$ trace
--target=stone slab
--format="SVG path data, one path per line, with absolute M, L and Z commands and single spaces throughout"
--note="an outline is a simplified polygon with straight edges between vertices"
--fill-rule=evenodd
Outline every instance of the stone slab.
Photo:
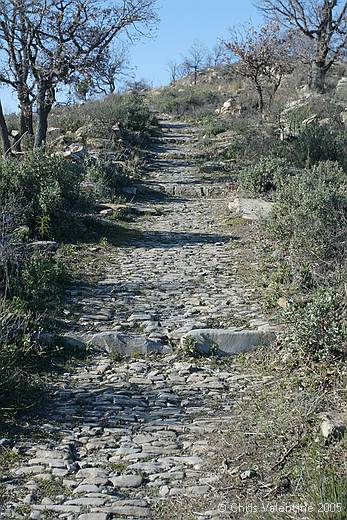
M 247 220 L 252 220 L 250 221 L 259 220 L 265 218 L 269 216 L 272 210 L 273 206 L 272 202 L 254 198 L 246 198 L 236 197 L 233 201 L 229 202 L 228 207 L 231 212 Z
M 123 333 L 111 331 L 107 331 L 91 335 L 87 339 L 88 343 L 94 346 L 103 348 L 110 353 L 116 353 L 122 357 L 129 357 L 134 354 L 139 353 L 143 354 L 156 353 L 167 353 L 171 352 L 171 348 L 167 345 L 165 345 L 161 342 L 148 339 L 144 336 L 140 335 L 128 335 Z
M 197 329 L 189 332 L 182 337 L 181 342 L 182 349 L 186 346 L 188 340 L 192 340 L 196 349 L 203 354 L 207 355 L 212 354 L 220 356 L 227 356 L 250 351 L 260 346 L 268 346 L 275 340 L 276 336 L 274 331 L 237 331 L 225 329 Z

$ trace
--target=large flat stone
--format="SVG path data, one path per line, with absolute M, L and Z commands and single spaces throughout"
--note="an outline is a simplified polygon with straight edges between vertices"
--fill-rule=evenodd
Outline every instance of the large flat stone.
M 233 201 L 229 202 L 228 206 L 230 211 L 246 220 L 259 220 L 265 218 L 269 216 L 272 210 L 273 206 L 272 202 L 260 199 L 246 198 L 237 197 Z
M 44 332 L 40 332 L 37 337 L 39 343 L 45 346 L 52 347 L 59 346 L 67 350 L 71 353 L 83 353 L 86 348 L 86 342 L 83 338 L 73 334 L 65 334 L 61 335 L 53 333 Z
M 84 513 L 78 517 L 78 520 L 107 520 L 111 517 L 107 514 L 109 513 L 101 513 L 95 512 L 93 513 Z
M 223 329 L 197 329 L 189 332 L 182 337 L 181 344 L 183 348 L 187 345 L 187 341 L 191 341 L 196 349 L 203 354 L 207 355 L 212 354 L 222 356 L 226 356 L 253 350 L 258 347 L 270 345 L 274 340 L 276 336 L 275 332 L 271 331 L 241 331 L 237 332 L 233 330 Z
M 106 331 L 92 335 L 88 338 L 88 342 L 92 345 L 98 347 L 103 348 L 110 353 L 116 353 L 122 357 L 128 357 L 136 353 L 144 354 L 155 353 L 167 353 L 171 351 L 171 348 L 161 342 L 148 339 L 144 336 L 140 335 L 128 335 L 123 333 L 110 331 Z
M 113 477 L 110 479 L 112 483 L 115 488 L 135 488 L 139 487 L 142 483 L 143 481 L 143 477 L 139 475 L 121 475 L 123 476 Z

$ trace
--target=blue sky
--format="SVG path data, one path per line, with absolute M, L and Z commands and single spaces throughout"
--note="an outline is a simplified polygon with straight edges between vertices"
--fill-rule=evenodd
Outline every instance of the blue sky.
M 148 41 L 143 40 L 135 45 L 131 52 L 131 60 L 136 69 L 136 77 L 149 80 L 156 86 L 168 83 L 169 75 L 166 70 L 168 61 L 173 60 L 179 62 L 192 44 L 195 39 L 212 48 L 218 39 L 228 34 L 228 29 L 232 26 L 245 23 L 251 20 L 256 23 L 259 18 L 259 14 L 254 6 L 254 0 L 158 0 L 160 21 L 156 36 Z
M 251 20 L 256 23 L 259 19 L 259 15 L 254 5 L 254 0 L 158 0 L 160 23 L 153 38 L 139 41 L 130 49 L 131 65 L 135 67 L 135 75 L 137 79 L 145 79 L 155 86 L 165 85 L 169 80 L 169 74 L 167 70 L 167 63 L 171 60 L 180 61 L 195 39 L 212 48 L 218 39 L 228 34 L 228 29 L 233 26 L 245 23 Z M 14 96 L 7 89 L 0 89 L 1 99 L 6 112 L 16 110 L 17 104 Z

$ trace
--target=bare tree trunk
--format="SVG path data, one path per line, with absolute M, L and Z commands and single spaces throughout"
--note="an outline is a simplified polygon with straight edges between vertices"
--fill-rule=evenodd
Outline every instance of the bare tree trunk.
M 38 105 L 38 110 L 37 112 L 38 116 L 37 127 L 35 137 L 35 148 L 39 147 L 45 144 L 47 134 L 48 124 L 48 116 L 49 112 L 46 107 L 45 103 Z
M 327 69 L 325 63 L 313 61 L 311 66 L 310 85 L 310 89 L 316 92 L 320 93 L 324 93 L 325 88 L 325 84 Z
M 114 94 L 116 90 L 116 83 L 113 78 L 110 78 L 109 83 L 109 92 L 110 94 Z
M 324 93 L 326 76 L 329 67 L 327 59 L 329 52 L 331 37 L 331 33 L 333 10 L 338 1 L 334 0 L 333 2 L 325 0 L 322 9 L 319 30 L 317 37 L 316 43 L 315 56 L 312 62 L 311 67 L 310 89 L 319 93 Z
M 22 136 L 26 133 L 30 136 L 34 136 L 32 107 L 29 105 L 21 105 L 20 122 L 20 131 Z
M 5 118 L 3 113 L 2 104 L 0 100 L 0 124 L 1 134 L 3 149 L 3 153 L 4 157 L 7 154 L 11 147 L 10 143 L 8 130 Z
M 37 126 L 35 137 L 35 148 L 39 147 L 45 144 L 47 135 L 48 125 L 48 117 L 54 102 L 55 94 L 54 87 L 46 81 L 42 81 L 38 88 L 37 105 L 37 113 L 38 117 Z
M 269 109 L 271 109 L 273 104 L 274 99 L 279 88 L 281 84 L 282 80 L 282 76 L 278 77 L 273 86 L 272 92 L 270 93 L 269 100 Z
M 17 91 L 18 98 L 20 105 L 20 129 L 21 135 L 27 134 L 32 137 L 34 135 L 33 122 L 33 118 L 32 103 L 28 94 L 27 90 L 25 86 L 19 85 Z
M 258 106 L 261 113 L 262 115 L 264 111 L 264 98 L 262 88 L 260 84 L 256 82 L 255 85 L 256 85 L 256 89 L 258 96 Z

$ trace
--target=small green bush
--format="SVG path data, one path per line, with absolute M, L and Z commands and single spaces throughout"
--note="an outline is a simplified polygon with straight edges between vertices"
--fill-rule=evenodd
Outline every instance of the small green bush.
M 58 233 L 62 220 L 65 216 L 66 211 L 70 212 L 78 205 L 80 198 L 80 189 L 84 171 L 83 166 L 69 160 L 63 160 L 58 156 L 50 155 L 42 150 L 37 150 L 28 154 L 22 162 L 12 159 L 0 160 L 0 201 L 6 201 L 15 195 L 23 210 L 25 218 L 33 233 L 42 238 L 48 238 L 41 235 L 40 230 L 44 229 L 38 220 L 43 217 L 47 217 L 45 229 L 48 235 Z
M 347 335 L 347 307 L 345 298 L 343 294 L 333 289 L 327 290 L 320 290 L 312 294 L 310 299 L 304 303 L 291 304 L 284 312 L 284 317 L 285 329 L 280 338 L 281 344 L 285 347 L 303 356 L 318 360 L 324 359 L 343 354 L 346 345 Z
M 100 200 L 106 199 L 111 200 L 115 197 L 120 187 L 128 183 L 129 179 L 124 173 L 121 167 L 107 160 L 90 158 L 86 162 L 86 180 L 90 187 L 93 193 L 93 196 Z
M 207 110 L 208 107 L 216 107 L 220 101 L 218 94 L 214 91 L 205 87 L 198 87 L 190 88 L 171 89 L 171 88 L 162 89 L 158 96 L 154 99 L 159 111 L 180 116 L 195 114 L 198 109 L 202 109 Z
M 12 295 L 16 302 L 24 308 L 37 312 L 43 312 L 53 305 L 56 307 L 59 301 L 64 296 L 64 290 L 69 280 L 68 272 L 62 261 L 55 257 L 46 256 L 39 254 L 35 254 L 24 263 L 20 271 L 20 276 L 16 281 L 12 291 Z
M 93 101 L 89 101 L 82 105 L 74 105 L 67 107 L 62 107 L 55 110 L 50 119 L 50 124 L 60 128 L 65 132 L 73 132 L 82 127 L 86 128 L 85 136 L 93 138 L 109 138 L 113 135 L 112 128 L 115 124 L 119 124 L 123 129 L 133 132 L 150 132 L 157 127 L 158 123 L 156 118 L 145 103 L 141 95 L 135 92 L 121 95 L 115 94 L 110 95 L 101 100 Z
M 156 118 L 144 102 L 141 96 L 135 92 L 124 96 L 121 101 L 118 111 L 118 122 L 120 122 L 123 128 L 130 131 L 141 132 L 149 131 L 153 127 L 157 126 L 158 123 Z
M 231 125 L 228 121 L 220 119 L 215 117 L 207 116 L 202 122 L 202 126 L 201 135 L 205 136 L 209 138 L 214 137 L 229 130 Z
M 296 139 L 291 142 L 292 154 L 296 164 L 303 167 L 317 164 L 322 161 L 330 161 L 337 162 L 342 166 L 347 166 L 346 156 L 347 148 L 347 134 L 345 128 L 341 125 L 328 125 L 310 124 L 301 130 Z
M 280 158 L 266 157 L 262 157 L 256 164 L 246 168 L 241 171 L 239 177 L 239 183 L 242 189 L 252 194 L 262 194 L 274 191 L 280 187 L 285 181 L 289 174 L 287 164 L 285 160 Z
M 242 117 L 232 115 L 228 121 L 229 128 L 233 130 L 233 134 L 228 145 L 221 151 L 220 155 L 221 159 L 241 161 L 256 161 L 259 157 L 269 155 L 275 155 L 272 153 L 276 139 L 273 127 L 264 125 L 258 113 L 254 114 L 246 114 Z
M 270 233 L 278 242 L 287 255 L 292 265 L 298 268 L 305 263 L 309 263 L 316 274 L 335 268 L 335 264 L 343 259 L 346 253 L 347 233 L 346 219 L 347 211 L 347 200 L 346 177 L 343 171 L 337 163 L 323 162 L 318 165 L 297 175 L 288 177 L 285 183 L 281 184 L 276 194 L 276 200 L 268 226 Z
M 33 369 L 37 367 L 42 355 L 42 349 L 33 338 L 37 332 L 38 323 L 32 314 L 20 309 L 13 304 L 4 300 L 0 300 L 0 411 L 4 406 L 7 412 L 9 407 L 26 404 L 30 400 L 31 388 L 31 380 Z
M 23 211 L 15 197 L 7 200 L 0 200 L 0 291 L 0 295 L 3 296 L 7 294 L 10 287 L 11 281 L 17 277 L 22 264 L 29 254 L 27 246 L 28 227 L 23 226 Z

